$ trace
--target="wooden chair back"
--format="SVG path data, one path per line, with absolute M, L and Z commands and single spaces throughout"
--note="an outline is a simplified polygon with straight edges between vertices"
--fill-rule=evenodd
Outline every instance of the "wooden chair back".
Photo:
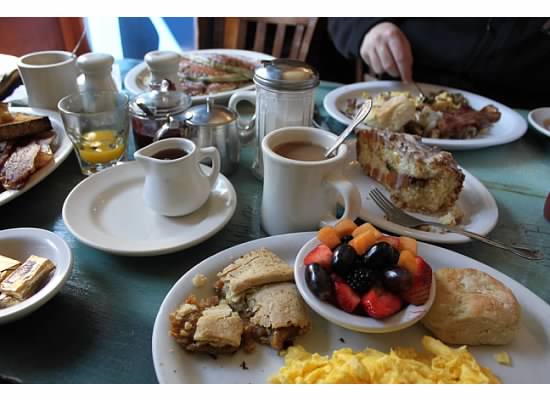
M 260 52 L 268 52 L 278 58 L 283 57 L 297 59 L 305 61 L 308 53 L 317 22 L 318 18 L 314 17 L 229 17 L 227 18 L 216 18 L 213 31 L 210 35 L 215 36 L 223 32 L 223 37 L 221 43 L 214 37 L 213 44 L 226 48 L 242 49 L 246 49 L 246 44 L 247 34 L 250 24 L 255 24 L 255 30 L 252 50 Z M 273 44 L 270 52 L 266 38 L 269 25 L 275 25 L 275 34 Z M 285 41 L 287 32 L 290 32 L 294 27 L 290 44 L 290 48 L 287 54 L 283 54 L 285 49 Z M 201 25 L 199 21 L 199 46 L 201 42 L 200 36 L 206 35 L 201 32 Z M 223 22 L 223 29 L 219 29 L 219 22 Z

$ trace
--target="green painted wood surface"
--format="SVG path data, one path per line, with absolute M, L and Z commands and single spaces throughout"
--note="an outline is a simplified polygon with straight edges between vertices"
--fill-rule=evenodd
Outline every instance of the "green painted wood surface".
M 230 178 L 238 195 L 238 205 L 234 217 L 222 231 L 209 240 L 193 248 L 170 255 L 140 258 L 116 256 L 92 249 L 80 243 L 67 230 L 60 215 L 64 199 L 73 187 L 85 177 L 80 175 L 76 158 L 73 154 L 46 180 L 14 201 L 0 208 L 0 228 L 38 227 L 54 231 L 68 242 L 73 252 L 75 262 L 73 274 L 60 293 L 39 310 L 24 319 L 0 327 L 0 374 L 15 376 L 29 383 L 156 383 L 151 356 L 151 334 L 157 311 L 166 293 L 179 277 L 199 262 L 225 248 L 264 236 L 260 226 L 261 183 L 252 176 L 250 169 L 253 157 L 253 148 L 245 147 L 242 152 L 241 168 Z M 511 144 L 489 149 L 454 153 L 459 163 L 479 178 L 491 191 L 499 206 L 500 220 L 491 236 L 502 241 L 527 243 L 544 251 L 546 260 L 538 262 L 528 262 L 507 253 L 476 243 L 446 247 L 477 259 L 502 271 L 522 283 L 550 303 L 550 223 L 544 220 L 542 213 L 545 196 L 550 190 L 550 139 L 530 130 L 523 139 Z M 316 96 L 319 107 L 325 94 L 338 85 L 323 81 Z M 343 127 L 332 120 L 327 120 L 328 127 L 339 133 Z M 321 108 L 321 118 L 327 117 Z

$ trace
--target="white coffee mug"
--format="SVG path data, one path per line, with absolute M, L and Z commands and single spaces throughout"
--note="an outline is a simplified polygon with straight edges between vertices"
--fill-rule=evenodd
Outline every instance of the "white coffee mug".
M 78 71 L 75 55 L 69 52 L 63 51 L 41 51 L 28 54 L 23 56 L 18 60 L 17 65 L 20 73 L 27 93 L 29 106 L 39 108 L 57 110 L 57 105 L 60 99 L 70 94 L 74 94 L 78 93 L 77 79 Z
M 307 127 L 285 127 L 274 131 L 265 136 L 262 142 L 264 172 L 263 193 L 261 213 L 262 226 L 268 234 L 273 235 L 284 233 L 317 230 L 321 225 L 338 223 L 334 213 L 337 202 L 337 194 L 341 195 L 344 205 L 344 213 L 341 218 L 357 219 L 361 206 L 361 199 L 357 187 L 344 177 L 342 171 L 345 165 L 348 149 L 346 144 L 340 146 L 336 156 L 319 161 L 300 161 L 287 158 L 276 153 L 273 149 L 284 143 L 294 142 L 311 143 L 327 149 L 336 141 L 337 136 L 324 130 Z

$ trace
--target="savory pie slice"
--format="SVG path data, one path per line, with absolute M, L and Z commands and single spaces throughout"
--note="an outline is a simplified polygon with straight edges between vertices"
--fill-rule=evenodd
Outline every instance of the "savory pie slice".
M 357 159 L 366 174 L 382 184 L 390 191 L 392 200 L 398 207 L 429 214 L 439 215 L 452 211 L 461 191 L 465 176 L 450 153 L 423 144 L 418 136 L 402 133 L 373 129 L 357 131 Z
M 310 328 L 310 323 L 306 306 L 300 296 L 294 283 L 288 282 L 282 282 L 263 286 L 247 295 L 248 312 L 251 316 L 246 331 L 249 333 L 254 331 L 255 339 L 261 343 L 269 344 L 277 350 L 281 350 L 291 345 L 293 339 L 308 332 Z
M 241 300 L 241 295 L 249 289 L 267 284 L 281 282 L 293 282 L 293 269 L 283 260 L 275 254 L 264 248 L 245 254 L 218 273 L 218 278 L 222 281 L 217 284 L 218 288 L 223 288 L 226 300 L 230 303 L 234 303 Z
M 244 328 L 244 324 L 240 316 L 224 303 L 220 303 L 216 296 L 198 301 L 192 294 L 170 315 L 171 329 L 170 333 L 183 348 L 191 352 L 224 353 L 232 353 L 239 349 Z

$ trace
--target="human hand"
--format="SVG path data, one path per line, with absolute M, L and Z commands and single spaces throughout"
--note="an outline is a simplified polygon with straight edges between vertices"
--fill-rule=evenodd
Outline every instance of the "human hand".
M 413 58 L 410 44 L 406 36 L 395 24 L 388 22 L 383 22 L 374 26 L 365 36 L 360 48 L 360 54 L 363 59 L 375 74 L 381 74 L 385 72 L 394 77 L 400 77 L 404 82 L 408 83 L 412 81 L 412 68 Z

